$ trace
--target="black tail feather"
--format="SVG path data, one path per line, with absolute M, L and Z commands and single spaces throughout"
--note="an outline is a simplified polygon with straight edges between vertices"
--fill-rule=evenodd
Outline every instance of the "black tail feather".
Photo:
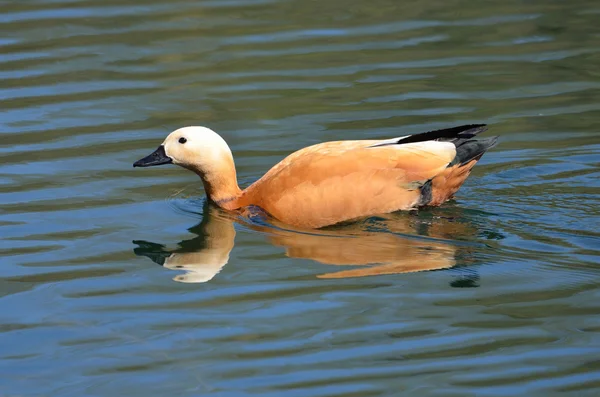
M 498 138 L 499 137 L 496 136 L 478 140 L 470 139 L 460 139 L 454 142 L 457 147 L 456 150 L 456 156 L 449 166 L 452 166 L 456 164 L 465 164 L 471 161 L 471 160 L 480 158 L 486 151 L 496 145 Z

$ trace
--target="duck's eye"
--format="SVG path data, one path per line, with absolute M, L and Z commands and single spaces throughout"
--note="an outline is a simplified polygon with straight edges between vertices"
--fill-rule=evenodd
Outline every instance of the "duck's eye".
M 178 141 L 179 143 L 184 144 L 188 141 L 187 140 L 185 137 L 181 137 Z

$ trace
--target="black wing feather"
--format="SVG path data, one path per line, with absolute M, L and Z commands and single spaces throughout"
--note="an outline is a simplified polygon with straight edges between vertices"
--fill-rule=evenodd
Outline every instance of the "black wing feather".
M 487 124 L 471 124 L 469 125 L 464 125 L 450 128 L 431 131 L 412 135 L 399 139 L 396 144 L 412 143 L 435 140 L 440 141 L 454 141 L 464 139 L 469 139 L 474 137 L 478 134 L 487 130 Z
M 482 156 L 485 152 L 496 144 L 498 137 L 492 137 L 484 139 L 473 139 L 479 134 L 487 130 L 487 124 L 470 124 L 450 128 L 437 130 L 416 134 L 401 138 L 394 142 L 388 142 L 378 145 L 374 145 L 375 147 L 402 144 L 430 141 L 439 141 L 452 142 L 456 147 L 456 156 L 449 165 L 450 166 L 457 164 L 465 164 L 474 159 Z

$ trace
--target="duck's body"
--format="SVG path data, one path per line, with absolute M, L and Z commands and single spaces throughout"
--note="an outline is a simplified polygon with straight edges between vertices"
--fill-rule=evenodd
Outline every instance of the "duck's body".
M 233 158 L 227 145 L 215 132 L 202 127 L 187 127 L 173 132 L 153 154 L 135 163 L 134 166 L 148 166 L 172 162 L 194 171 L 202 178 L 208 197 L 220 207 L 231 211 L 250 206 L 257 206 L 281 221 L 299 227 L 318 228 L 357 218 L 425 206 L 437 206 L 449 199 L 459 189 L 480 157 L 496 143 L 497 137 L 475 140 L 474 136 L 486 129 L 484 125 L 469 125 L 380 141 L 372 140 L 327 142 L 308 147 L 293 153 L 276 165 L 261 178 L 243 191 L 238 186 Z

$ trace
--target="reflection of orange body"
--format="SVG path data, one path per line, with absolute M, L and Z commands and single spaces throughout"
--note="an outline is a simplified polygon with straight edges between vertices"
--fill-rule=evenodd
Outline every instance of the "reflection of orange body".
M 407 239 L 388 233 L 375 233 L 371 234 L 356 235 L 352 237 L 330 237 L 303 235 L 299 239 L 295 236 L 273 236 L 269 240 L 276 245 L 286 247 L 286 254 L 290 257 L 311 259 L 324 264 L 337 265 L 374 265 L 356 269 L 346 270 L 320 275 L 319 278 L 337 278 L 356 277 L 385 274 L 392 274 L 432 270 L 451 267 L 455 265 L 454 254 L 456 249 L 452 245 L 419 240 Z
M 428 226 L 428 239 L 415 237 L 415 228 L 420 224 L 415 218 L 406 214 L 388 214 L 378 222 L 377 229 L 386 231 L 373 232 L 366 230 L 365 224 L 359 223 L 345 226 L 335 231 L 324 231 L 318 234 L 300 234 L 293 232 L 273 233 L 268 237 L 272 244 L 286 248 L 286 253 L 288 257 L 310 259 L 327 265 L 363 265 L 367 267 L 345 270 L 320 275 L 321 278 L 339 278 L 368 276 L 373 275 L 406 273 L 454 267 L 457 247 L 449 241 L 442 241 L 457 235 L 463 235 L 471 229 L 466 224 L 440 219 Z
M 283 229 L 243 222 L 244 226 L 265 234 L 272 245 L 284 247 L 287 257 L 309 259 L 328 265 L 361 265 L 359 268 L 338 271 L 319 275 L 320 278 L 340 278 L 403 273 L 450 268 L 455 265 L 455 256 L 459 247 L 448 240 L 454 236 L 466 236 L 473 235 L 473 229 L 470 225 L 445 219 L 436 219 L 425 225 L 427 229 L 426 237 L 418 237 L 416 228 L 423 228 L 424 223 L 414 216 L 406 214 L 389 214 L 374 223 L 356 223 L 338 227 L 334 230 L 326 230 L 314 231 Z M 234 244 L 235 232 L 234 223 L 235 219 L 231 214 L 211 205 L 205 205 L 204 218 L 198 226 L 192 229 L 199 237 L 179 243 L 182 249 L 167 256 L 163 264 L 167 268 L 185 271 L 187 273 L 175 277 L 175 281 L 188 282 L 206 282 L 213 278 L 227 262 Z M 368 231 L 374 227 L 382 231 Z

